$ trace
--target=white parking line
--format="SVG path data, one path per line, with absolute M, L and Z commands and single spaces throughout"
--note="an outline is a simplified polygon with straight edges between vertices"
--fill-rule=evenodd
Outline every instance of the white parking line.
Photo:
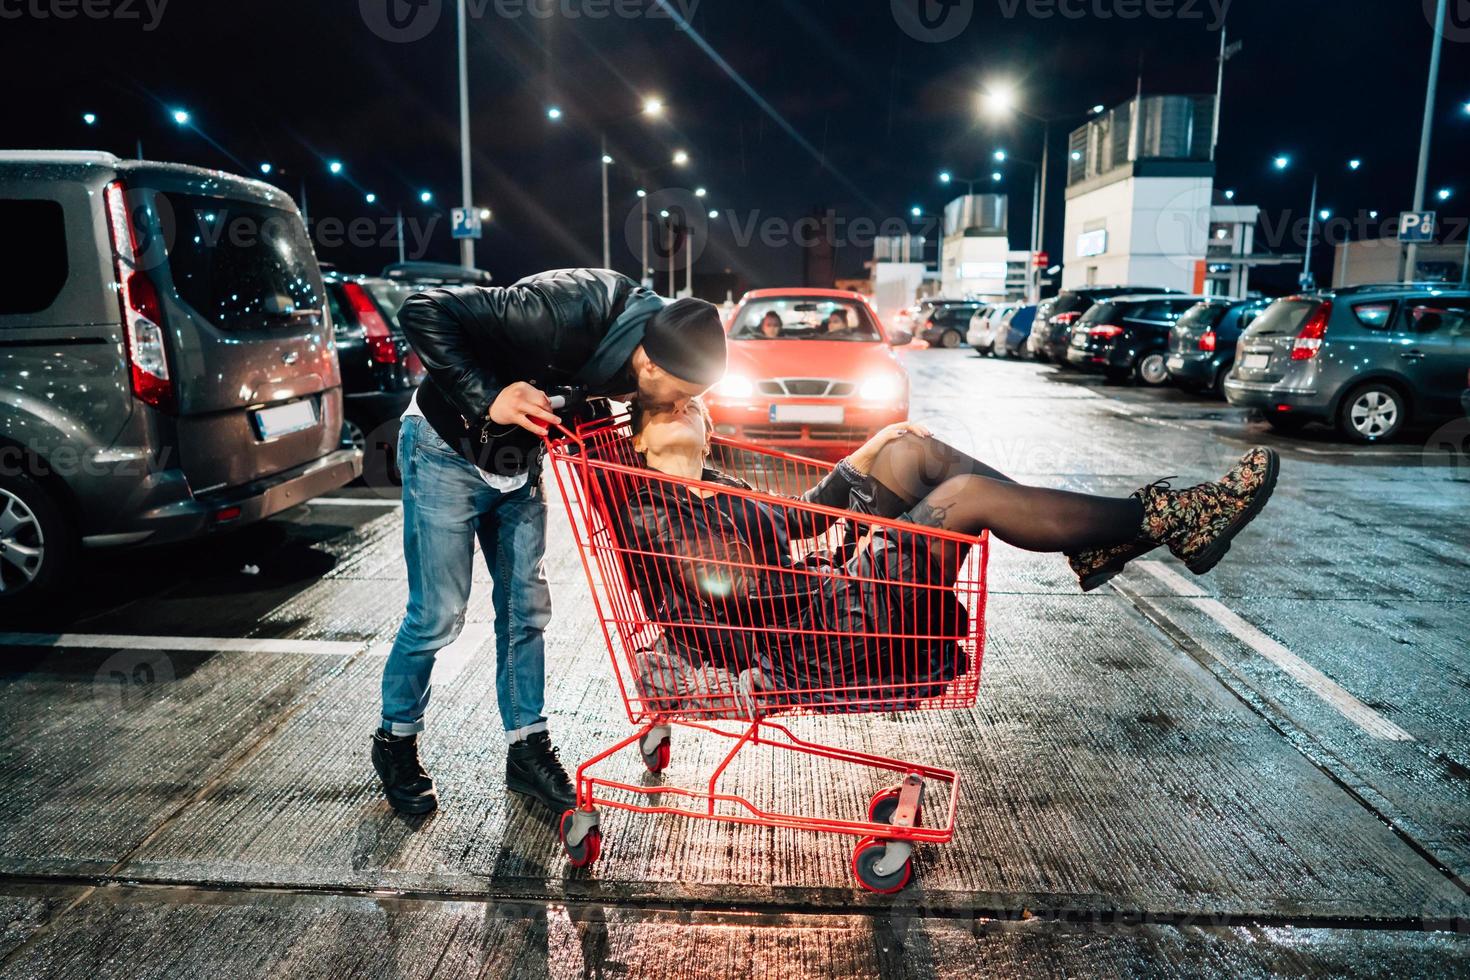
M 291 639 L 68 633 L 55 634 L 10 632 L 0 634 L 0 646 L 25 646 L 82 649 L 138 649 L 158 651 L 185 651 L 349 656 L 363 650 L 366 644 L 361 641 L 342 641 Z
M 1327 676 L 1215 599 L 1202 594 L 1197 586 L 1172 569 L 1158 561 L 1140 561 L 1135 564 L 1207 615 L 1241 642 L 1274 664 L 1372 737 L 1385 740 L 1404 742 L 1414 741 L 1413 736 L 1363 703 Z

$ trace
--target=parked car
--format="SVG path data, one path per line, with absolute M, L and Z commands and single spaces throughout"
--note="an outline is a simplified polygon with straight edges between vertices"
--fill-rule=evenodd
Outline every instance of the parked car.
M 890 347 L 909 342 L 909 335 L 887 332 L 862 294 L 827 288 L 760 289 L 743 295 L 728 328 L 728 368 L 726 376 L 704 397 L 718 433 L 769 447 L 821 456 L 839 456 L 864 443 L 881 427 L 908 418 L 909 386 L 907 373 Z M 772 313 L 781 321 L 779 332 L 761 326 Z M 847 329 L 831 331 L 834 313 L 843 315 Z
M 378 277 L 347 275 L 329 270 L 323 273 L 341 371 L 345 418 L 342 443 L 365 451 L 365 466 L 369 482 L 398 482 L 395 458 L 399 419 L 427 371 L 408 343 L 396 316 L 406 299 L 421 288 L 418 284 Z
M 1003 316 L 1018 307 L 1016 303 L 1002 301 L 995 303 L 982 305 L 973 313 L 969 322 L 966 341 L 978 354 L 985 355 L 993 354 L 997 329 Z
M 1438 284 L 1387 284 L 1358 286 L 1284 298 L 1273 303 L 1252 322 L 1238 342 L 1235 365 L 1223 384 L 1229 403 L 1259 409 L 1275 428 L 1291 431 L 1314 421 L 1332 422 L 1347 439 L 1364 443 L 1392 439 L 1409 419 L 1434 419 L 1457 416 L 1463 404 L 1463 388 L 1470 365 L 1470 291 Z
M 389 264 L 382 269 L 381 278 L 397 281 L 412 283 L 421 289 L 449 285 L 490 285 L 493 280 L 492 274 L 485 270 L 446 263 L 416 261 Z
M 1001 324 L 996 333 L 996 352 L 1007 357 L 1017 357 L 1026 349 L 1036 317 L 1038 306 L 1031 304 L 1014 308 L 1002 318 Z
M 1073 366 L 1102 373 L 1113 381 L 1133 380 L 1149 386 L 1160 386 L 1169 382 L 1170 376 L 1166 365 L 1172 328 L 1180 317 L 1205 297 L 1165 294 L 1125 295 L 1101 298 L 1071 326 L 1066 359 Z
M 956 301 L 955 300 L 934 301 L 916 321 L 915 335 L 921 337 L 933 347 L 956 348 L 964 342 L 970 318 L 982 304 L 978 301 L 968 300 Z
M 24 236 L 25 246 L 8 255 L 7 288 L 0 296 L 0 517 L 0 603 L 31 603 L 63 582 L 81 548 L 173 542 L 257 521 L 352 481 L 362 470 L 361 452 L 340 447 L 342 398 L 322 279 L 300 213 L 287 195 L 270 185 L 230 174 L 174 164 L 126 160 L 101 152 L 0 151 L 0 225 Z
M 1236 344 L 1243 331 L 1270 303 L 1262 299 L 1242 301 L 1212 297 L 1189 309 L 1174 325 L 1169 342 L 1169 354 L 1166 364 L 1170 377 L 1182 388 L 1223 397 L 1223 382 L 1234 362 Z
M 1055 297 L 1042 301 L 1039 305 L 1028 348 L 1037 359 L 1069 366 L 1066 355 L 1071 339 L 1071 326 L 1098 300 L 1112 296 L 1172 293 L 1178 291 L 1164 287 L 1111 285 L 1107 286 L 1090 286 L 1064 290 Z

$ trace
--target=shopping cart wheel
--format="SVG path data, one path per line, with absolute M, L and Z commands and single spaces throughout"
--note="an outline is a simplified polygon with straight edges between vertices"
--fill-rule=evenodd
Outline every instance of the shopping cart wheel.
M 580 842 L 575 845 L 568 843 L 568 836 L 572 831 L 578 812 L 575 808 L 566 811 L 559 822 L 559 836 L 569 863 L 574 867 L 585 867 L 595 862 L 600 853 L 601 834 L 599 827 L 595 825 L 588 829 Z
M 912 785 L 912 793 L 914 801 L 914 818 L 911 826 L 920 826 L 921 820 L 923 791 L 922 780 L 916 775 L 911 775 L 906 778 L 904 783 L 881 790 L 872 797 L 868 806 L 869 821 L 873 823 L 893 824 L 895 814 L 900 805 L 904 789 Z
M 660 741 L 652 753 L 642 753 L 642 759 L 649 772 L 654 773 L 662 772 L 669 765 L 671 753 L 670 741 L 666 738 Z
M 912 874 L 911 849 L 907 843 L 886 841 L 871 837 L 865 837 L 859 841 L 854 851 L 852 862 L 852 870 L 862 888 L 880 894 L 891 894 L 902 890 L 908 883 Z

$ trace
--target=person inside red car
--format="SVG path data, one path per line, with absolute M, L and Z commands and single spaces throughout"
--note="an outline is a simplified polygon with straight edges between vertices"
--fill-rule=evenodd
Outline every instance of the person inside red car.
M 780 315 L 774 311 L 768 311 L 762 318 L 759 325 L 759 331 L 761 336 L 766 339 L 778 339 L 784 334 L 784 327 Z

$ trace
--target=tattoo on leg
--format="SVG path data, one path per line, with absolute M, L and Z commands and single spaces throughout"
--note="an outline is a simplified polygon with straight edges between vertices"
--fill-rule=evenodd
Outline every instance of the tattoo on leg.
M 917 503 L 910 511 L 910 516 L 914 523 L 926 526 L 943 528 L 947 526 L 946 520 L 952 505 L 943 503 L 931 503 L 927 498 Z

